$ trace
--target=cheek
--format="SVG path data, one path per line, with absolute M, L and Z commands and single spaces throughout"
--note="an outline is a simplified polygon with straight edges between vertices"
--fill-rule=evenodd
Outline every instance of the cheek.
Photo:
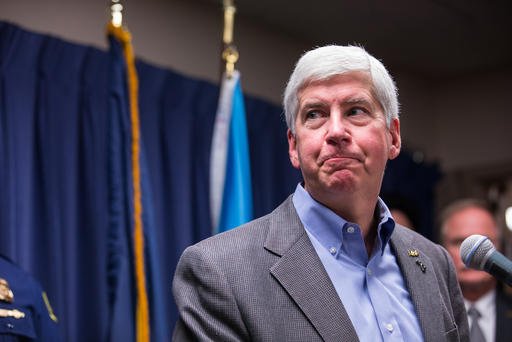
M 306 157 L 310 158 L 315 155 L 319 154 L 323 144 L 323 140 L 317 136 L 312 135 L 310 136 L 303 135 L 300 140 L 297 140 L 296 148 L 298 153 L 302 158 L 306 158 Z
M 372 163 L 381 167 L 387 163 L 389 152 L 389 145 L 387 141 L 383 135 L 379 134 L 380 135 L 369 135 L 358 144 L 369 158 Z
M 461 264 L 463 263 L 460 257 L 460 250 L 458 246 L 449 246 L 448 248 L 447 246 L 447 251 L 448 251 L 453 260 L 454 264 Z
M 387 149 L 388 148 L 392 145 L 392 141 L 393 141 L 392 135 L 384 121 L 380 121 L 378 120 L 373 123 L 367 133 L 371 135 L 375 138 L 374 139 L 379 141 L 382 145 L 385 145 Z

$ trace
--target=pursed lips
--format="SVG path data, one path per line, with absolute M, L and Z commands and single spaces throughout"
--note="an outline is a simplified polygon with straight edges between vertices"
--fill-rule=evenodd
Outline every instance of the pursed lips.
M 351 162 L 355 161 L 360 162 L 361 160 L 357 156 L 351 155 L 328 155 L 330 156 L 322 157 L 320 160 L 322 165 L 323 164 L 327 162 L 334 162 L 332 163 L 340 162 L 342 163 L 347 162 Z

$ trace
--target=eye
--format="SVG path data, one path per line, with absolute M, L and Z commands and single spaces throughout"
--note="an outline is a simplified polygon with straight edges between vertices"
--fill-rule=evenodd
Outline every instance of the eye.
M 325 123 L 328 118 L 329 114 L 325 111 L 320 109 L 309 109 L 304 111 L 303 122 L 304 126 L 309 128 L 311 129 L 315 129 L 320 127 Z
M 351 108 L 348 112 L 348 115 L 351 116 L 355 116 L 362 115 L 367 113 L 364 109 L 357 107 L 353 107 L 355 108 Z
M 322 117 L 323 115 L 320 111 L 314 110 L 313 110 L 306 113 L 306 120 L 315 119 Z

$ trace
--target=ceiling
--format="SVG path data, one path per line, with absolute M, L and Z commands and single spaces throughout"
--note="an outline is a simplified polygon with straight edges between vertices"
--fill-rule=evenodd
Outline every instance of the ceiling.
M 367 0 L 351 1 L 319 0 L 234 0 L 237 11 L 237 20 L 249 20 L 313 46 L 332 43 L 341 44 L 356 44 L 364 46 L 370 53 L 382 59 L 386 65 L 392 68 L 434 76 L 444 76 L 463 73 L 511 69 L 512 55 L 512 0 Z M 203 0 L 218 5 L 222 0 Z

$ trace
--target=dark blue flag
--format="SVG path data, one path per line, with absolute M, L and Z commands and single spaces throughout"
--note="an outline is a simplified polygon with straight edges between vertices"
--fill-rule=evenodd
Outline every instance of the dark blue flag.
M 109 131 L 109 186 L 110 214 L 108 252 L 109 259 L 108 272 L 110 315 L 109 342 L 147 342 L 154 341 L 162 342 L 167 340 L 165 311 L 163 305 L 159 274 L 157 245 L 154 236 L 154 221 L 144 148 L 140 134 L 137 95 L 138 87 L 129 33 L 122 28 L 110 24 L 108 28 L 110 47 Z

